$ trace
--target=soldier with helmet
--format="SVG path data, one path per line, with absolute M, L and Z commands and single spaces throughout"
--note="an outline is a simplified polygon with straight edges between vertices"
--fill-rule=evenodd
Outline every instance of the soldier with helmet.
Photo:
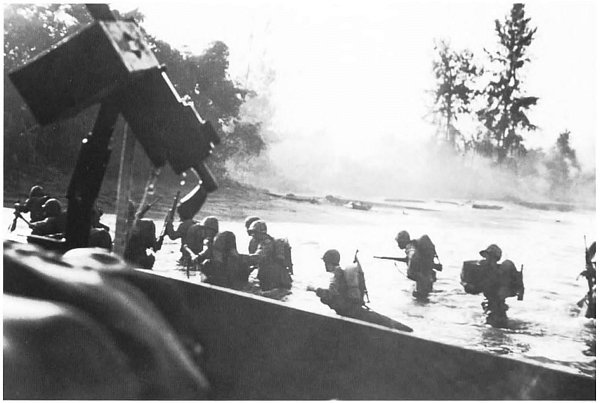
M 211 216 L 206 216 L 199 224 L 195 224 L 190 227 L 185 238 L 184 248 L 190 256 L 190 263 L 196 263 L 202 270 L 202 265 L 205 260 L 211 258 L 213 242 L 215 237 L 219 232 L 219 223 L 217 217 Z
M 28 199 L 22 204 L 20 203 L 15 203 L 15 208 L 18 212 L 23 213 L 30 212 L 30 222 L 33 223 L 40 221 L 42 221 L 45 217 L 42 205 L 49 199 L 49 197 L 41 186 L 35 184 L 30 190 Z
M 482 288 L 485 299 L 482 304 L 486 317 L 486 322 L 495 326 L 502 326 L 507 320 L 506 311 L 509 309 L 505 302 L 505 298 L 509 296 L 508 290 L 501 272 L 501 265 L 498 263 L 502 256 L 502 251 L 500 247 L 495 244 L 491 244 L 485 249 L 478 252 L 484 259 L 480 262 L 484 275 L 484 279 Z
M 358 317 L 363 304 L 362 296 L 356 298 L 351 295 L 345 270 L 340 267 L 340 253 L 335 249 L 330 249 L 325 252 L 322 258 L 327 272 L 333 274 L 328 288 L 316 288 L 312 286 L 307 287 L 307 291 L 314 291 L 323 303 L 327 305 L 334 310 L 340 315 L 352 317 Z
M 523 300 L 524 291 L 523 276 L 523 268 L 519 272 L 511 260 L 507 259 L 499 263 L 503 252 L 497 244 L 490 244 L 487 248 L 479 252 L 484 260 L 471 260 L 463 262 L 463 267 L 461 273 L 461 282 L 466 293 L 473 294 L 483 293 L 485 299 L 481 304 L 486 316 L 486 323 L 496 327 L 505 327 L 508 319 L 506 313 L 508 307 L 505 302 L 505 298 L 517 296 L 518 300 Z
M 399 248 L 406 251 L 406 261 L 408 268 L 407 273 L 407 277 L 411 280 L 415 281 L 415 289 L 413 292 L 413 296 L 418 299 L 426 299 L 428 295 L 432 290 L 432 286 L 436 279 L 434 268 L 441 270 L 441 265 L 434 263 L 434 259 L 437 255 L 434 245 L 428 235 L 422 235 L 419 239 L 411 240 L 408 232 L 403 230 L 396 235 L 395 240 Z
M 43 220 L 31 223 L 30 226 L 32 230 L 32 235 L 39 235 L 64 234 L 66 227 L 66 216 L 62 210 L 62 206 L 59 200 L 54 198 L 50 198 L 42 205 L 42 209 L 45 216 Z
M 284 267 L 277 262 L 275 241 L 267 232 L 267 225 L 265 221 L 259 219 L 252 222 L 248 228 L 248 232 L 256 244 L 255 252 L 248 255 L 247 262 L 249 266 L 258 266 L 258 272 L 257 276 L 260 283 L 261 290 L 265 291 L 277 288 L 291 288 L 291 278 L 285 267 Z
M 374 311 L 366 306 L 363 299 L 366 293 L 366 286 L 362 269 L 356 255 L 354 264 L 349 265 L 344 268 L 340 267 L 340 253 L 335 249 L 330 249 L 325 252 L 322 258 L 327 272 L 332 274 L 328 288 L 318 288 L 309 285 L 306 290 L 315 292 L 320 299 L 322 303 L 326 304 L 338 314 L 344 316 L 369 322 L 399 330 L 411 332 L 413 330 L 402 323 Z

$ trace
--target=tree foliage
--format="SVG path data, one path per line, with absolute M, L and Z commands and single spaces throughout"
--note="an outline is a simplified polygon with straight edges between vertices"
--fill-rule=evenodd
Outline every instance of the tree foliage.
M 523 137 L 523 132 L 536 129 L 535 125 L 531 123 L 526 115 L 526 111 L 537 102 L 538 98 L 533 96 L 526 96 L 522 94 L 521 70 L 530 59 L 526 55 L 527 49 L 531 44 L 537 29 L 530 27 L 530 19 L 525 17 L 524 4 L 513 4 L 510 14 L 503 22 L 495 20 L 495 28 L 499 41 L 500 49 L 492 53 L 488 52 L 491 62 L 500 67 L 485 90 L 486 100 L 486 106 L 478 111 L 479 119 L 490 133 L 495 143 L 498 162 L 502 162 L 508 156 L 516 155 L 525 151 L 522 145 Z
M 473 62 L 473 54 L 467 50 L 457 52 L 450 49 L 447 42 L 441 41 L 435 44 L 436 58 L 433 63 L 433 70 L 436 81 L 436 89 L 434 93 L 434 104 L 432 109 L 438 128 L 438 135 L 452 147 L 456 149 L 464 148 L 465 138 L 455 124 L 457 117 L 461 114 L 468 114 L 471 110 L 471 103 L 476 93 L 474 86 L 474 80 L 481 74 L 481 70 L 476 67 Z
M 90 108 L 74 118 L 43 127 L 38 126 L 7 76 L 8 72 L 24 63 L 40 52 L 48 48 L 66 36 L 73 33 L 92 20 L 83 4 L 58 5 L 15 5 L 5 5 L 4 24 L 4 73 L 5 83 L 4 146 L 5 169 L 17 169 L 26 165 L 49 164 L 65 170 L 72 169 L 83 137 L 92 128 L 98 108 Z M 254 93 L 235 82 L 229 76 L 229 48 L 222 42 L 215 42 L 201 55 L 191 55 L 183 53 L 151 35 L 147 35 L 147 40 L 161 63 L 166 65 L 168 75 L 181 96 L 193 101 L 200 115 L 212 123 L 223 141 L 209 161 L 219 177 L 226 175 L 224 159 L 232 157 L 249 157 L 257 155 L 266 147 L 260 133 L 260 124 L 244 122 L 240 116 L 240 108 Z M 133 18 L 140 23 L 144 17 L 137 9 L 125 14 L 112 10 L 120 18 Z M 136 159 L 134 170 L 138 174 L 147 172 L 149 161 Z M 113 144 L 119 144 L 123 130 L 121 121 L 115 132 Z M 114 167 L 109 166 L 109 174 L 119 172 Z M 118 164 L 118 158 L 112 158 L 111 165 Z

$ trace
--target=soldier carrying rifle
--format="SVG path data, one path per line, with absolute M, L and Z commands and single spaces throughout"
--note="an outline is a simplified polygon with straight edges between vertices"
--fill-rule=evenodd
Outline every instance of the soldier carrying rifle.
M 407 273 L 407 277 L 411 280 L 415 281 L 415 289 L 413 292 L 413 296 L 418 299 L 427 299 L 428 295 L 432 290 L 432 286 L 436 279 L 436 275 L 434 270 L 441 271 L 442 266 L 439 261 L 434 244 L 426 234 L 415 240 L 411 240 L 408 231 L 400 231 L 395 238 L 398 247 L 406 252 L 406 257 L 389 257 L 375 256 L 375 258 L 399 261 L 407 263 L 408 268 Z M 437 257 L 438 263 L 433 262 Z

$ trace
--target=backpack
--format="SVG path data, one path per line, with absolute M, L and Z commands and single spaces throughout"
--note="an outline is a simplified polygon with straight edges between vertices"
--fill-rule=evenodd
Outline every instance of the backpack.
M 274 254 L 275 260 L 279 265 L 284 267 L 289 273 L 289 274 L 293 275 L 293 264 L 291 254 L 291 247 L 287 238 L 275 238 L 274 241 Z
M 348 266 L 343 270 L 344 274 L 344 279 L 346 283 L 348 298 L 352 300 L 361 304 L 364 304 L 364 300 L 366 288 L 364 274 L 360 265 L 356 264 L 353 264 Z
M 433 261 L 433 258 L 437 255 L 436 251 L 435 246 L 431 240 L 428 235 L 422 235 L 416 242 L 417 247 L 423 258 Z
M 522 271 L 517 270 L 516 266 L 512 261 L 507 259 L 500 264 L 500 267 L 502 275 L 505 276 L 506 280 L 509 285 L 510 292 L 509 297 L 517 296 L 519 300 L 522 300 L 524 292 L 523 275 Z

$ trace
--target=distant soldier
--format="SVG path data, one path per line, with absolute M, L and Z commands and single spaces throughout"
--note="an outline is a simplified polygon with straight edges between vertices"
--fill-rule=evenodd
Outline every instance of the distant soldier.
M 586 266 L 585 270 L 580 273 L 580 276 L 585 277 L 588 283 L 588 292 L 581 302 L 580 308 L 587 301 L 587 307 L 585 317 L 588 318 L 596 318 L 596 265 L 595 261 L 596 247 L 596 242 L 594 242 L 586 250 L 585 256 Z
M 261 289 L 264 291 L 276 288 L 281 288 L 290 289 L 292 282 L 290 274 L 282 262 L 279 261 L 276 245 L 276 241 L 267 233 L 267 226 L 264 220 L 256 220 L 250 224 L 248 231 L 256 243 L 256 248 L 255 252 L 248 255 L 248 266 L 258 266 L 258 277 Z
M 169 222 L 166 229 L 166 233 L 172 240 L 181 239 L 181 244 L 180 248 L 181 256 L 179 260 L 181 264 L 185 265 L 189 264 L 189 255 L 185 251 L 184 245 L 191 244 L 187 238 L 189 229 L 198 222 L 193 219 L 193 215 L 188 215 L 187 210 L 184 210 L 179 213 L 181 221 L 176 231 L 174 230 L 173 223 Z
M 244 262 L 243 257 L 238 253 L 237 248 L 235 235 L 229 231 L 225 231 L 215 235 L 211 250 L 211 256 L 202 263 L 202 272 L 206 275 L 208 283 L 225 287 L 239 289 L 247 284 L 249 275 L 251 270 Z
M 40 221 L 42 221 L 45 217 L 42 205 L 49 199 L 49 197 L 41 186 L 35 184 L 30 190 L 29 197 L 23 204 L 19 203 L 15 203 L 15 209 L 19 212 L 25 213 L 30 212 L 30 222 L 33 223 Z
M 435 246 L 429 237 L 425 235 L 415 240 L 411 240 L 408 231 L 400 231 L 397 235 L 395 239 L 399 248 L 406 252 L 407 272 L 407 277 L 416 283 L 413 296 L 418 299 L 426 299 L 428 295 L 432 290 L 432 286 L 436 279 L 436 275 L 434 271 L 434 267 L 438 266 L 441 270 L 441 265 L 434 265 L 434 258 L 437 256 Z
M 361 276 L 358 270 L 359 266 L 350 266 L 345 269 L 340 268 L 340 253 L 334 249 L 330 249 L 325 252 L 322 258 L 326 271 L 333 274 L 327 289 L 308 286 L 307 290 L 315 292 L 322 302 L 334 310 L 340 315 L 351 317 L 358 317 L 363 304 L 364 292 L 364 276 L 362 287 L 360 280 Z
M 57 199 L 51 198 L 46 201 L 41 207 L 46 218 L 40 221 L 34 222 L 29 225 L 32 230 L 32 235 L 41 235 L 64 234 L 66 229 L 66 215 L 62 210 L 62 205 Z
M 499 264 L 502 254 L 502 250 L 495 244 L 491 244 L 485 249 L 478 253 L 485 259 L 479 262 L 481 268 L 482 278 L 480 287 L 485 298 L 482 304 L 486 317 L 486 323 L 496 327 L 505 327 L 508 319 L 506 313 L 508 309 L 505 299 L 509 297 L 518 296 L 520 301 L 523 297 L 524 290 L 522 278 L 522 271 L 518 272 L 513 262 L 508 259 Z

